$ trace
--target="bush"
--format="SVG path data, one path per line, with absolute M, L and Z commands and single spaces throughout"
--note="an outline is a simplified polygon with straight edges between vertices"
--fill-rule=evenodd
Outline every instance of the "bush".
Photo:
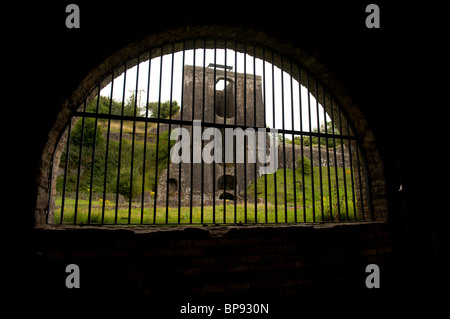
M 300 157 L 297 161 L 297 169 L 298 171 L 304 173 L 302 174 L 309 175 L 311 172 L 311 163 L 309 159 L 307 157 L 303 156 L 304 157 Z M 302 164 L 303 162 L 303 166 Z
M 81 119 L 76 123 L 74 128 L 71 133 L 71 144 L 76 146 L 80 145 L 82 140 L 84 148 L 85 147 L 92 147 L 94 142 L 94 132 L 96 132 L 96 145 L 101 145 L 103 142 L 102 127 L 98 125 L 96 127 L 95 118 L 85 118 L 84 121 L 84 135 L 82 131 L 83 125 L 83 120 Z M 82 139 L 82 135 L 83 135 L 83 142 Z

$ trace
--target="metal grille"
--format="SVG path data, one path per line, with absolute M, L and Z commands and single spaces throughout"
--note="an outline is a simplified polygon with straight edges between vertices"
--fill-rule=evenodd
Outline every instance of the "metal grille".
M 307 70 L 277 53 L 251 44 L 222 40 L 197 39 L 151 48 L 114 71 L 94 88 L 71 118 L 53 157 L 48 223 L 79 224 L 146 224 L 154 225 L 187 224 L 254 224 L 363 221 L 372 219 L 365 163 L 355 131 L 337 101 Z

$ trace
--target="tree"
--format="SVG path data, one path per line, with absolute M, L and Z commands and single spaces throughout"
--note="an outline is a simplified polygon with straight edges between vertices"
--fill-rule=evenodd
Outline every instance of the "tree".
M 301 137 L 303 140 L 303 146 L 318 145 L 319 143 L 319 137 L 315 136 L 296 136 L 294 139 L 294 144 L 301 145 Z M 340 134 L 338 129 L 335 125 L 333 130 L 333 125 L 331 121 L 326 123 L 326 130 L 325 128 L 325 124 L 321 124 L 320 129 L 315 128 L 311 131 L 314 133 Z M 326 146 L 329 148 L 338 146 L 342 143 L 340 139 L 334 139 L 334 141 L 332 137 L 325 138 L 327 137 L 320 137 L 320 145 Z
M 111 97 L 100 96 L 100 99 L 98 103 L 98 113 L 101 114 L 109 114 L 109 110 L 111 106 L 111 114 L 118 115 L 122 114 L 121 113 L 122 107 L 122 103 L 113 99 L 112 102 L 110 98 Z M 97 103 L 98 97 L 95 97 L 90 104 L 86 107 L 86 112 L 92 113 L 96 113 L 97 111 Z
M 172 116 L 175 114 L 180 110 L 180 106 L 178 105 L 177 101 L 172 101 L 172 103 L 168 100 L 165 102 L 160 103 L 159 117 L 158 116 L 158 112 L 159 102 L 152 102 L 148 103 L 148 110 L 150 111 L 151 117 L 155 118 L 168 118 L 170 114 Z
M 79 146 L 82 140 L 84 147 L 92 147 L 94 140 L 94 132 L 96 132 L 96 145 L 100 145 L 103 141 L 102 128 L 100 125 L 95 126 L 95 118 L 84 118 L 84 128 L 83 141 L 82 138 L 82 134 L 83 120 L 81 119 L 77 122 L 74 128 L 71 133 L 71 145 Z

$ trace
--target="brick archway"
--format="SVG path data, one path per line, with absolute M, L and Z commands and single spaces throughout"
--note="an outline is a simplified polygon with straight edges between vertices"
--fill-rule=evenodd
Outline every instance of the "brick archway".
M 232 38 L 233 40 L 251 43 L 279 52 L 304 67 L 331 92 L 341 106 L 341 110 L 353 124 L 356 135 L 360 137 L 360 145 L 366 159 L 370 192 L 372 196 L 373 212 L 374 218 L 378 220 L 386 219 L 387 213 L 387 205 L 384 173 L 380 155 L 377 150 L 376 143 L 372 133 L 358 106 L 354 104 L 344 89 L 320 63 L 300 49 L 295 47 L 290 44 L 255 30 L 246 30 L 236 27 L 211 26 L 205 27 L 198 27 L 180 28 L 153 35 L 136 42 L 130 44 L 108 58 L 88 74 L 73 93 L 63 102 L 55 124 L 49 134 L 47 142 L 42 154 L 39 173 L 37 180 L 38 187 L 37 194 L 37 201 L 35 213 L 35 224 L 39 226 L 45 224 L 47 211 L 49 207 L 50 187 L 49 173 L 53 163 L 58 162 L 64 145 L 62 136 L 70 118 L 71 113 L 75 111 L 90 92 L 99 83 L 113 70 L 120 72 L 120 67 L 148 48 L 159 46 L 169 42 L 181 41 L 196 38 Z M 282 61 L 272 60 L 267 60 L 278 66 Z M 260 56 L 262 52 L 254 52 L 254 56 Z M 330 107 L 327 111 L 333 112 L 329 103 L 325 108 Z M 126 64 L 130 68 L 133 64 Z M 102 86 L 107 86 L 105 82 Z

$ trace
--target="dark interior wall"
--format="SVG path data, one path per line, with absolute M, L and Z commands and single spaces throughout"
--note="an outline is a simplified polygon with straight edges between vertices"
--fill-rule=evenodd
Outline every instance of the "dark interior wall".
M 13 265 L 28 263 L 31 268 L 40 266 L 22 255 L 24 251 L 44 251 L 52 246 L 42 238 L 42 233 L 34 231 L 34 210 L 36 203 L 36 177 L 43 149 L 64 100 L 68 98 L 90 71 L 111 55 L 131 43 L 153 34 L 180 27 L 191 26 L 226 25 L 264 32 L 306 52 L 326 67 L 346 90 L 360 108 L 374 134 L 384 166 L 387 183 L 390 222 L 388 227 L 393 247 L 391 259 L 396 268 L 394 281 L 406 291 L 419 294 L 425 289 L 439 287 L 445 248 L 442 243 L 445 189 L 441 182 L 443 173 L 438 164 L 441 144 L 440 134 L 444 135 L 444 120 L 442 102 L 436 103 L 431 99 L 442 90 L 437 79 L 431 78 L 431 72 L 437 70 L 443 49 L 429 36 L 429 32 L 437 33 L 441 31 L 439 9 L 430 5 L 392 4 L 386 1 L 378 1 L 381 11 L 381 29 L 366 29 L 364 22 L 366 17 L 365 8 L 369 1 L 334 2 L 314 1 L 303 1 L 294 9 L 287 3 L 276 3 L 268 5 L 244 3 L 224 4 L 221 11 L 215 5 L 186 3 L 180 5 L 131 2 L 96 4 L 79 1 L 81 13 L 81 29 L 69 29 L 65 27 L 65 7 L 70 2 L 28 4 L 9 8 L 10 18 L 5 38 L 7 45 L 7 67 L 14 66 L 8 80 L 12 87 L 8 94 L 11 100 L 4 116 L 21 117 L 6 141 L 5 150 L 14 157 L 6 157 L 7 165 L 14 167 L 6 171 L 10 193 L 8 211 L 14 212 L 13 220 L 20 258 Z M 23 282 L 39 277 L 39 273 L 33 272 Z M 56 241 L 65 239 L 67 235 L 55 234 Z M 29 267 L 19 268 L 22 277 Z M 356 259 L 360 253 L 352 251 Z

